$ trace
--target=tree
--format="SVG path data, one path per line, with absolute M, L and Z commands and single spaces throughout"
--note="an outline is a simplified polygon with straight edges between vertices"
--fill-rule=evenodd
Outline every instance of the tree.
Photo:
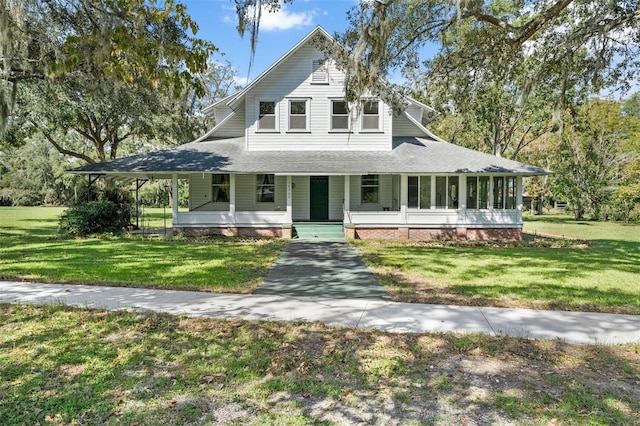
M 554 184 L 554 193 L 566 200 L 574 210 L 576 220 L 582 218 L 585 213 L 597 220 L 601 219 L 604 207 L 608 205 L 615 186 L 621 183 L 620 169 L 630 161 L 625 147 L 632 136 L 630 132 L 632 126 L 628 117 L 623 116 L 620 102 L 592 99 L 577 110 L 567 110 L 565 116 L 565 124 L 553 166 L 556 173 L 553 178 Z
M 456 66 L 471 70 L 475 61 L 498 62 L 525 54 L 539 62 L 537 77 L 556 74 L 561 82 L 563 65 L 567 59 L 573 60 L 576 53 L 586 52 L 585 60 L 573 65 L 580 65 L 580 70 L 570 70 L 585 76 L 595 88 L 615 83 L 626 89 L 635 78 L 638 67 L 638 42 L 640 35 L 638 0 L 603 1 L 599 0 L 561 0 L 539 1 L 503 0 L 499 1 L 463 0 L 378 0 L 360 3 L 349 14 L 350 27 L 338 40 L 347 47 L 347 52 L 329 47 L 325 51 L 347 70 L 346 95 L 352 101 L 369 91 L 388 97 L 386 100 L 399 109 L 403 105 L 378 83 L 392 69 L 402 69 L 407 76 L 411 76 L 421 63 L 421 49 L 428 43 L 440 43 L 442 50 L 446 49 L 448 37 L 460 27 L 471 26 L 474 36 L 469 38 L 477 49 L 474 53 Z M 245 0 L 236 2 L 240 33 L 250 30 L 253 50 L 256 45 L 262 10 L 277 10 L 281 2 L 277 0 Z
M 187 13 L 185 6 L 172 0 L 96 0 L 0 0 L 0 110 L 0 126 L 4 127 L 16 97 L 18 83 L 50 77 L 55 78 L 87 68 L 120 81 L 145 81 L 152 86 L 168 92 L 181 93 L 188 89 L 194 90 L 201 96 L 205 88 L 193 74 L 205 72 L 207 61 L 216 48 L 211 43 L 189 36 L 187 32 L 197 33 L 197 26 Z
M 87 72 L 68 72 L 59 78 L 33 81 L 20 87 L 15 117 L 10 123 L 9 137 L 40 134 L 62 154 L 93 163 L 117 158 L 123 143 L 135 140 L 152 145 L 173 145 L 190 140 L 201 130 L 191 111 L 186 111 L 187 104 L 184 100 L 172 98 L 152 88 L 144 81 L 122 82 L 112 76 L 102 76 Z M 15 146 L 22 140 L 11 140 Z

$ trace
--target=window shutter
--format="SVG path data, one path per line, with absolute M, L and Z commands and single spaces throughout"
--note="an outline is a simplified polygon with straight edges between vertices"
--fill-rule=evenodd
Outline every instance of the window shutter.
M 328 72 L 326 64 L 326 60 L 321 59 L 312 60 L 312 83 L 328 83 Z

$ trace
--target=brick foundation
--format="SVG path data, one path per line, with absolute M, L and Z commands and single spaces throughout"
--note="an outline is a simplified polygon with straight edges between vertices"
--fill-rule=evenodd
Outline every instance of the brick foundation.
M 398 239 L 405 240 L 409 239 L 426 241 L 431 240 L 505 240 L 518 241 L 522 240 L 522 233 L 520 228 L 485 228 L 481 229 L 467 228 L 453 228 L 449 229 L 437 228 L 410 228 L 406 227 L 394 228 L 373 228 L 346 226 L 344 230 L 346 238 L 357 239 Z M 196 236 L 194 237 L 213 235 L 256 237 L 292 238 L 292 227 L 268 227 L 264 228 L 244 227 L 177 227 L 173 229 L 175 235 Z
M 522 233 L 520 228 L 486 228 L 482 229 L 460 228 L 445 229 L 431 228 L 345 228 L 345 235 L 347 238 L 366 239 L 409 239 L 426 241 L 431 240 L 509 240 L 520 241 L 522 238 Z
M 522 230 L 519 228 L 496 228 L 492 229 L 467 229 L 467 240 L 494 240 L 499 239 L 503 240 L 522 241 Z
M 291 228 L 273 227 L 262 228 L 246 227 L 176 227 L 173 229 L 175 235 L 182 235 L 196 237 L 215 235 L 232 236 L 255 237 L 291 238 Z

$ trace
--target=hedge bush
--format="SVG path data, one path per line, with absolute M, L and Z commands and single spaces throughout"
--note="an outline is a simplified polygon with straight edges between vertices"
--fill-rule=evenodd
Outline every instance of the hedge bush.
M 109 201 L 95 201 L 73 206 L 66 210 L 60 217 L 59 234 L 66 236 L 79 236 L 81 237 L 96 234 L 111 233 L 116 234 L 120 233 L 130 225 L 131 213 L 131 208 L 129 204 L 120 204 Z

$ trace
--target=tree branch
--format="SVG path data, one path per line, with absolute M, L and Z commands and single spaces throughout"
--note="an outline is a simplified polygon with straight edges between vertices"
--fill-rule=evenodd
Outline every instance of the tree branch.
M 96 161 L 84 154 L 79 153 L 74 151 L 63 148 L 60 144 L 58 144 L 52 136 L 38 125 L 35 121 L 31 120 L 30 119 L 30 123 L 40 131 L 43 135 L 54 147 L 61 154 L 81 159 L 85 161 L 90 164 L 96 163 Z

